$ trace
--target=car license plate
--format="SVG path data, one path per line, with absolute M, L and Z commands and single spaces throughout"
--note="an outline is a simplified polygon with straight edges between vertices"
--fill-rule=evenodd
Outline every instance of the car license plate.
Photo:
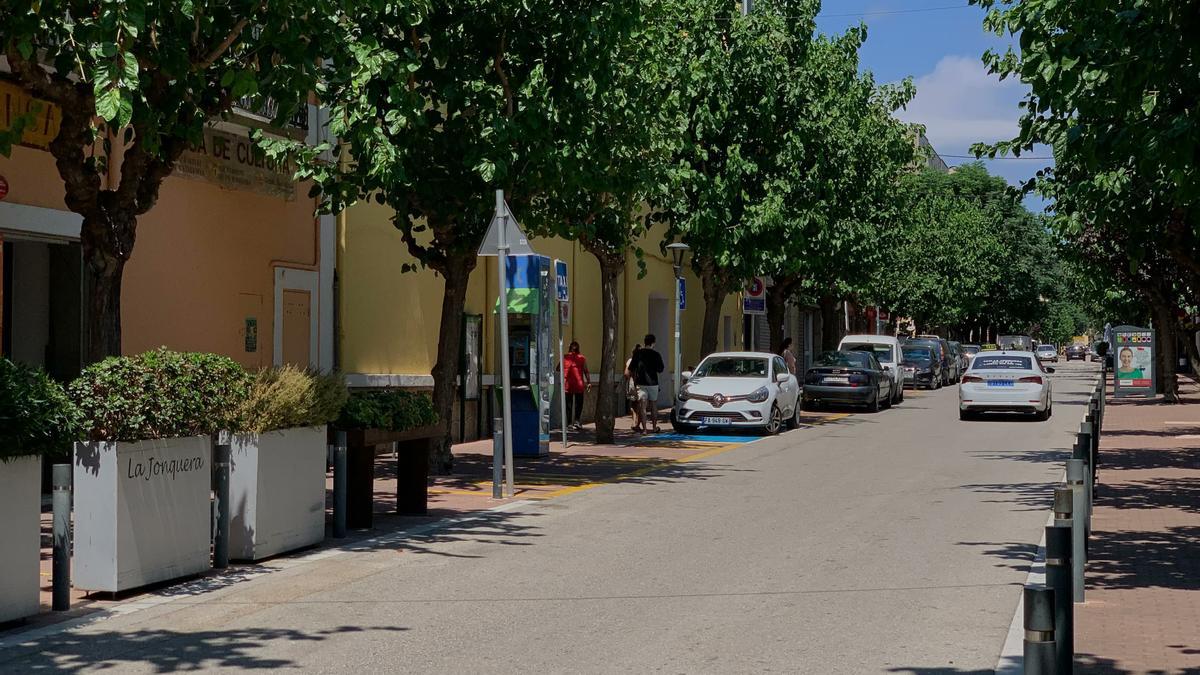
M 849 384 L 849 376 L 827 376 L 823 378 L 823 382 L 827 383 L 842 384 Z
M 1013 380 L 995 379 L 988 381 L 988 387 L 1010 387 L 1014 386 Z
M 710 426 L 731 425 L 733 420 L 723 417 L 702 417 L 702 423 Z

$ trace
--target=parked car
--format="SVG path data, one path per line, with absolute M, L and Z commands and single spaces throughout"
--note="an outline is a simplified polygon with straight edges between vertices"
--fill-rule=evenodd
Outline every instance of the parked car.
M 917 389 L 924 388 L 931 389 L 940 388 L 942 381 L 940 360 L 936 358 L 934 348 L 926 345 L 906 345 L 902 348 L 903 354 L 902 365 L 905 377 L 904 386 L 911 386 Z
M 1075 360 L 1086 361 L 1089 355 L 1089 348 L 1083 345 L 1071 345 L 1066 350 L 1064 356 L 1065 360 L 1068 361 Z
M 1053 373 L 1055 368 L 1043 366 L 1035 354 L 1028 351 L 999 351 L 978 354 L 964 377 L 959 391 L 960 405 L 960 419 L 968 420 L 983 412 L 1018 412 L 1033 413 L 1042 421 L 1052 416 L 1052 384 L 1048 374 Z
M 939 338 L 923 338 L 919 338 L 907 340 L 904 345 L 925 345 L 935 347 L 935 353 L 941 364 L 941 377 L 939 387 L 957 382 L 959 375 L 957 363 L 950 355 L 948 342 Z
M 873 353 L 858 351 L 827 351 L 817 356 L 806 373 L 802 397 L 802 407 L 814 409 L 830 404 L 862 405 L 872 412 L 877 412 L 882 408 L 890 406 L 892 381 Z
M 966 371 L 969 365 L 969 360 L 964 352 L 963 352 L 961 343 L 954 341 L 949 341 L 951 352 L 956 358 L 958 366 L 958 370 L 960 374 Z
M 705 357 L 694 371 L 681 374 L 685 381 L 674 404 L 672 420 L 675 429 L 682 433 L 694 433 L 701 427 L 754 428 L 769 434 L 775 434 L 785 427 L 793 428 L 797 425 L 800 408 L 800 384 L 796 377 L 790 373 L 782 356 L 753 352 L 718 352 Z
M 1057 363 L 1059 356 L 1058 351 L 1056 346 L 1052 344 L 1039 344 L 1036 350 L 1036 354 L 1039 361 Z
M 877 335 L 848 335 L 842 339 L 838 347 L 838 351 L 863 351 L 873 353 L 880 364 L 890 377 L 892 382 L 891 404 L 900 403 L 903 399 L 905 375 L 901 368 L 903 357 L 902 349 L 899 340 L 893 336 Z
M 963 351 L 967 359 L 967 366 L 969 366 L 975 355 L 981 351 L 981 347 L 979 345 L 967 344 L 962 346 Z
M 997 339 L 998 348 L 1001 350 L 1018 351 L 1024 351 L 1033 352 L 1035 346 L 1032 338 L 1024 335 L 1000 335 Z

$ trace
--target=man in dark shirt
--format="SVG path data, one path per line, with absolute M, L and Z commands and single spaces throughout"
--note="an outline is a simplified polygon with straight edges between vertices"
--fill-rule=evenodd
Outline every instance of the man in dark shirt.
M 635 383 L 640 393 L 638 405 L 645 406 L 643 413 L 643 420 L 648 418 L 644 415 L 648 412 L 652 425 L 652 430 L 656 433 L 660 431 L 657 419 L 657 401 L 659 397 L 659 374 L 665 371 L 665 364 L 661 356 L 654 348 L 656 337 L 652 334 L 646 334 L 644 341 L 644 346 L 634 356 L 630 366 Z

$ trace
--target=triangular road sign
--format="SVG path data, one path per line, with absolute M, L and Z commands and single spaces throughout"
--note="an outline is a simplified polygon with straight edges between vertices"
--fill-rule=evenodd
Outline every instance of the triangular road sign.
M 530 255 L 534 253 L 517 220 L 513 215 L 506 202 L 502 201 L 491 221 L 487 232 L 478 252 L 479 256 L 497 256 L 499 252 L 500 229 L 503 225 L 508 255 Z

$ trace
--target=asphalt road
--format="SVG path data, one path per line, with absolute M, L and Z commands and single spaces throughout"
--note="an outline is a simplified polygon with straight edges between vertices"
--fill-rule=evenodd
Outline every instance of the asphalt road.
M 160 672 L 181 669 L 293 668 L 309 672 L 673 672 L 936 673 L 989 672 L 995 666 L 1047 515 L 1052 482 L 1058 480 L 1096 368 L 1076 363 L 1062 366 L 1055 376 L 1055 414 L 1047 423 L 1012 419 L 959 422 L 955 387 L 911 396 L 894 410 L 785 434 L 656 473 L 465 522 L 420 536 L 326 557 L 223 588 L 119 616 L 0 653 L 0 671 L 85 670 Z

